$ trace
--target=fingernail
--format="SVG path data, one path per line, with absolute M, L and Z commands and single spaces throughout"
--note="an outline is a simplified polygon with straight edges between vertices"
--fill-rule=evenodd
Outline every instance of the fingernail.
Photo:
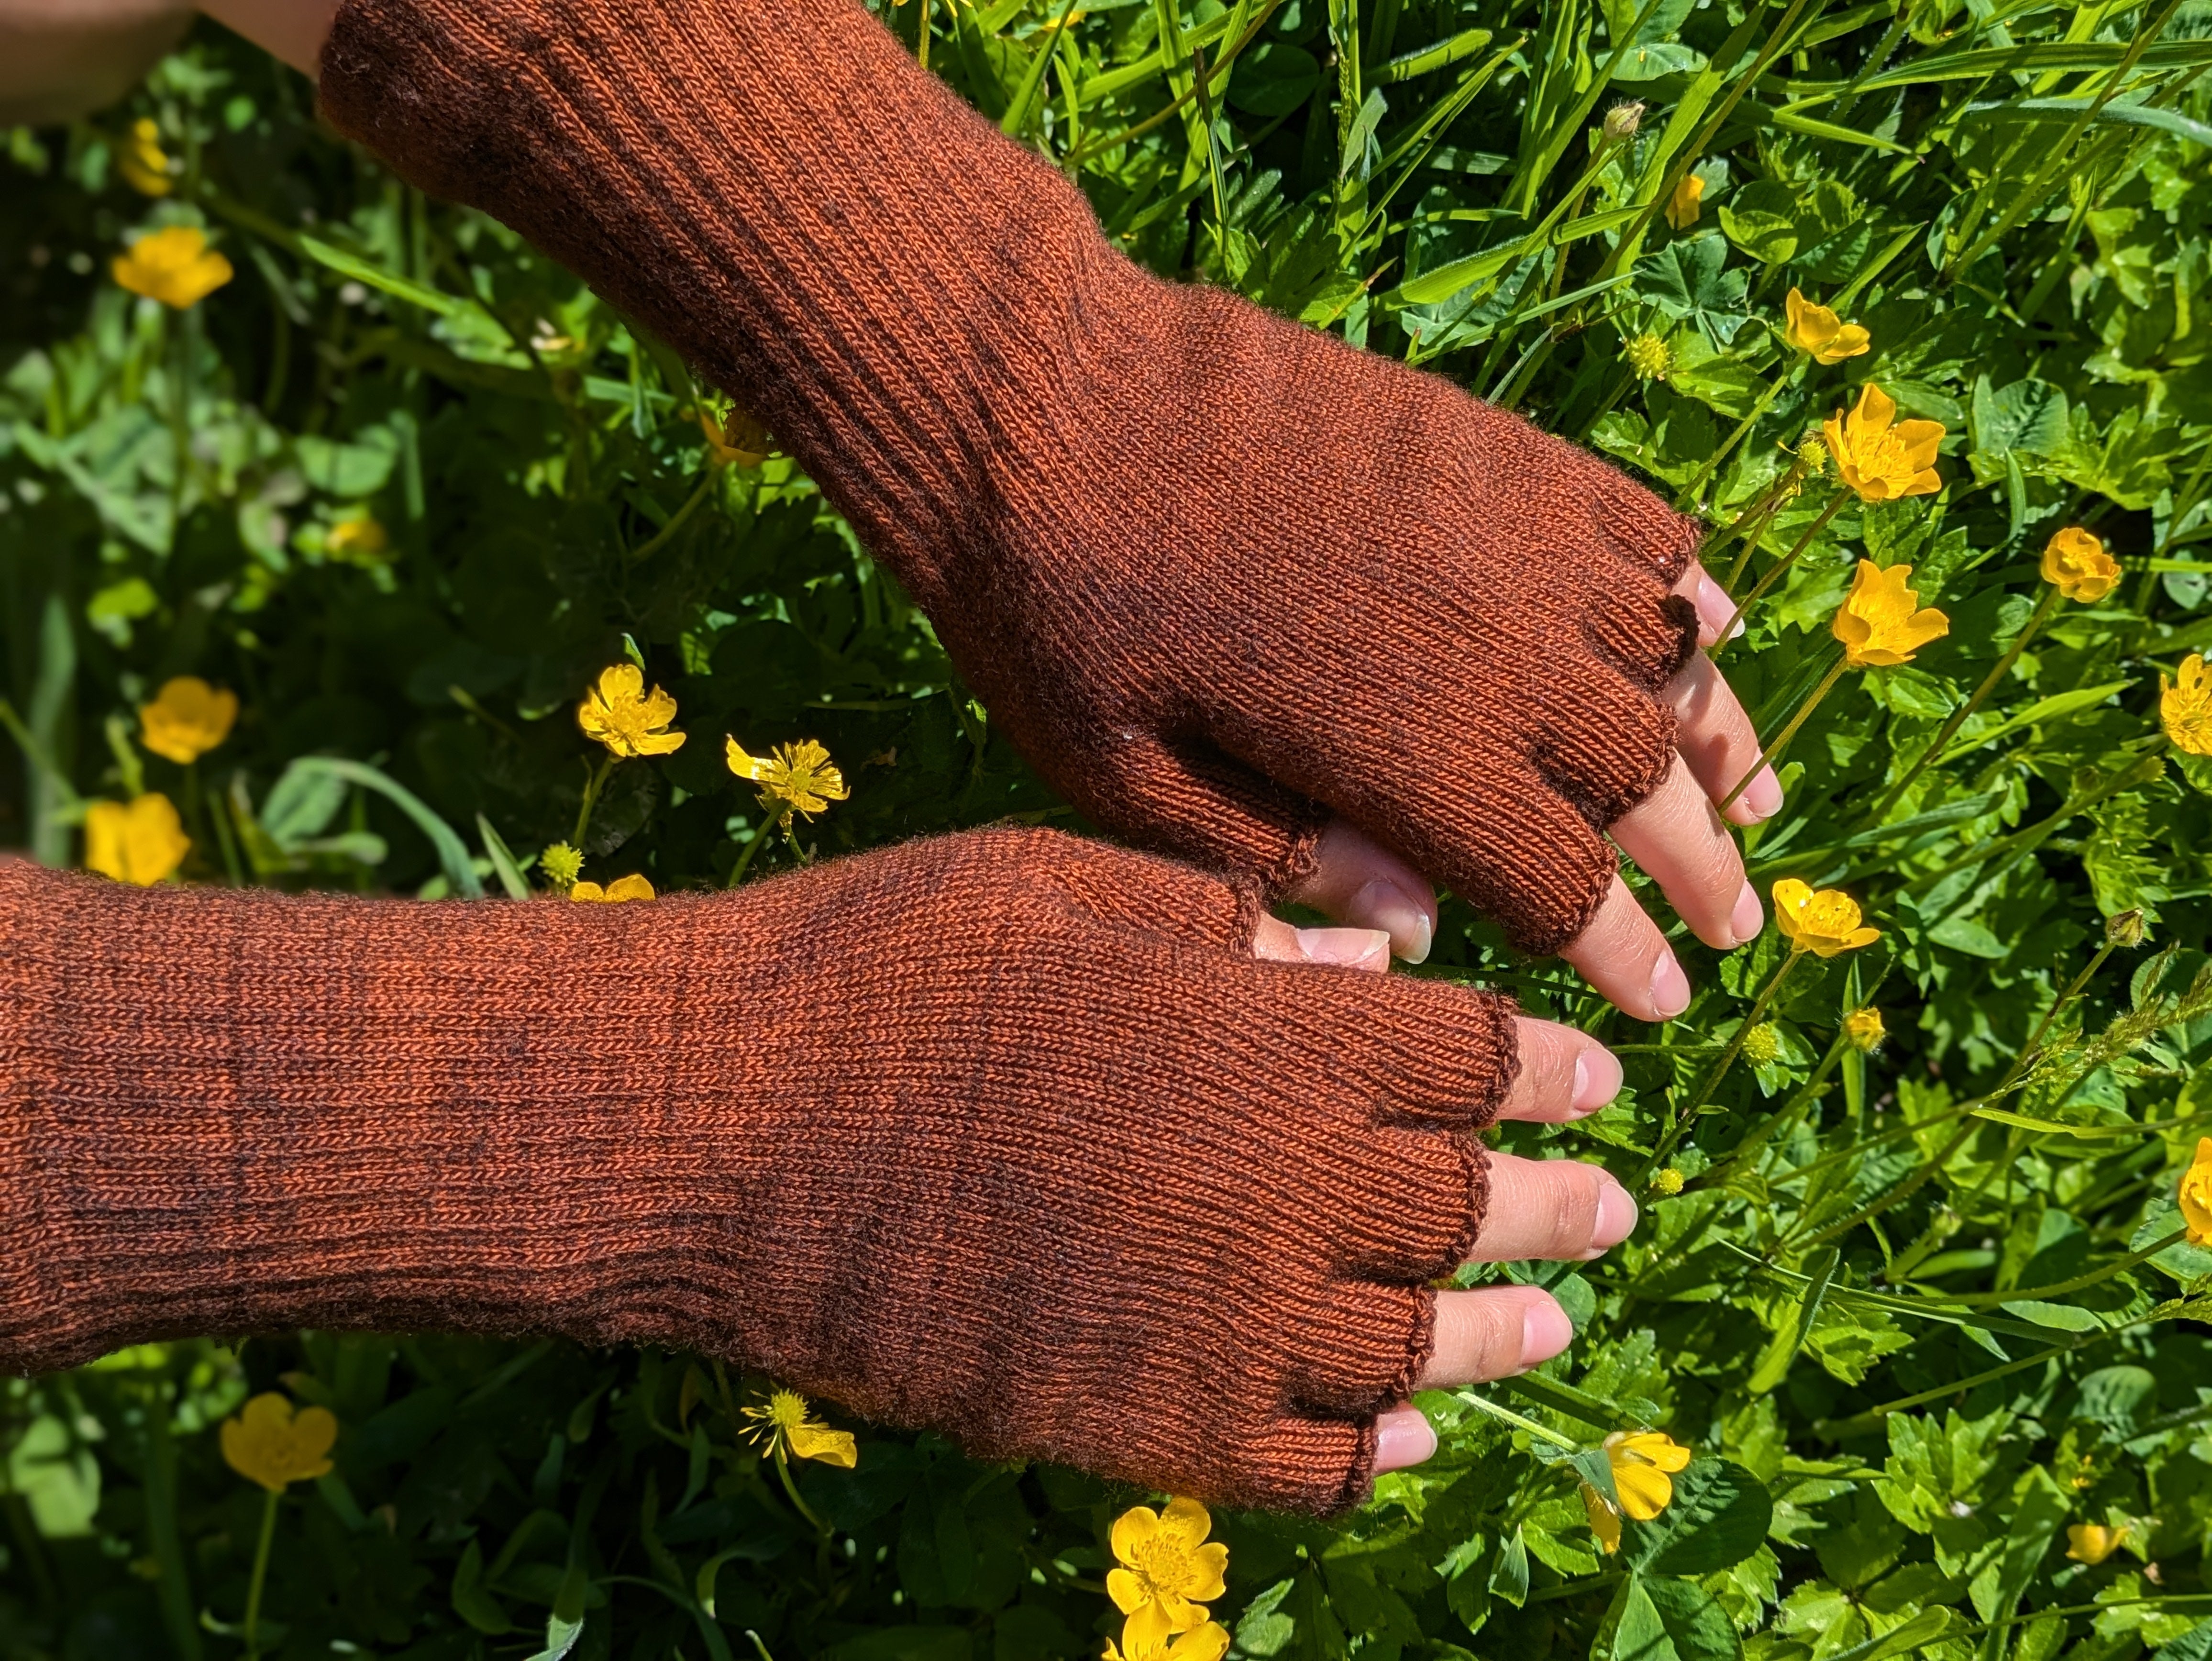
M 1633 1196 L 1616 1181 L 1607 1177 L 1601 1184 L 1591 1249 L 1584 1255 L 1586 1258 L 1595 1257 L 1626 1239 L 1636 1228 L 1641 1213 Z
M 1574 1328 L 1562 1307 L 1550 1297 L 1532 1302 L 1524 1311 L 1523 1347 L 1521 1360 L 1522 1370 L 1529 1369 L 1565 1351 L 1574 1339 Z
M 1428 957 L 1432 941 L 1432 925 L 1426 910 L 1395 885 L 1378 878 L 1360 889 L 1346 909 L 1347 917 L 1366 926 L 1387 931 L 1396 955 L 1407 964 L 1421 964 Z
M 1418 1410 L 1407 1409 L 1388 1412 L 1378 1417 L 1374 1469 L 1377 1474 L 1408 1468 L 1423 1463 L 1435 1453 L 1438 1441 L 1432 1427 Z
M 1674 955 L 1670 952 L 1662 958 L 1655 969 L 1651 983 L 1651 1002 L 1660 1019 L 1671 1019 L 1687 1008 L 1691 997 L 1691 991 L 1686 975 Z
M 1729 630 L 1728 638 L 1735 638 L 1744 632 L 1744 621 L 1735 616 L 1737 607 L 1733 599 L 1708 575 L 1701 576 L 1698 600 L 1698 608 L 1705 622 L 1717 635 L 1724 629 Z
M 1610 1051 L 1593 1049 L 1578 1054 L 1575 1066 L 1575 1082 L 1571 1104 L 1577 1112 L 1585 1114 L 1598 1110 L 1616 1098 L 1622 1086 L 1624 1075 L 1620 1062 Z
M 1381 929 L 1349 928 L 1314 928 L 1297 929 L 1301 951 L 1308 962 L 1356 968 L 1387 968 L 1391 938 Z
M 1756 939 L 1763 929 L 1765 918 L 1763 907 L 1755 890 L 1747 880 L 1731 914 L 1730 928 L 1734 945 L 1741 946 Z
M 1747 786 L 1740 800 L 1756 822 L 1764 822 L 1778 812 L 1783 804 L 1784 792 L 1771 765 L 1762 768 L 1757 777 Z

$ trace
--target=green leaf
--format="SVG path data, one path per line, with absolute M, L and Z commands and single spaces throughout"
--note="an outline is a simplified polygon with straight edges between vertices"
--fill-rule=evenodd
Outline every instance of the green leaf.
M 514 1631 L 514 1624 L 499 1602 L 483 1587 L 483 1556 L 477 1541 L 470 1539 L 457 1565 L 450 1588 L 450 1600 L 454 1611 L 476 1630 L 495 1637 Z
M 1720 224 L 1729 240 L 1751 256 L 1771 265 L 1790 260 L 1799 246 L 1797 194 L 1786 186 L 1770 180 L 1757 180 L 1741 186 L 1717 210 Z
M 287 773 L 303 775 L 302 782 L 295 788 L 303 792 L 307 788 L 307 780 L 319 775 L 374 789 L 395 803 L 428 836 L 438 855 L 444 876 L 453 891 L 468 898 L 482 898 L 484 891 L 465 845 L 451 827 L 421 800 L 379 770 L 361 763 L 334 757 L 310 756 L 295 758 Z
M 482 314 L 482 307 L 472 301 L 448 295 L 380 267 L 311 235 L 302 234 L 295 238 L 299 250 L 331 271 L 441 316 L 453 317 L 468 313 Z
M 1639 265 L 1636 289 L 1669 316 L 1692 322 L 1716 347 L 1729 344 L 1749 319 L 1746 310 L 1748 276 L 1744 270 L 1725 271 L 1729 243 L 1719 236 L 1703 236 L 1673 242 Z
M 1611 1616 L 1611 1641 L 1603 1652 L 1609 1661 L 1736 1661 L 1742 1651 L 1733 1624 L 1713 1597 L 1693 1582 L 1633 1574 L 1627 1579 Z
M 2034 1299 L 2018 1299 L 2003 1302 L 1999 1307 L 2006 1312 L 2039 1326 L 2077 1333 L 2102 1331 L 2107 1324 L 2096 1312 L 2073 1305 Z
M 1729 1459 L 1697 1458 L 1674 1477 L 1674 1499 L 1656 1519 L 1624 1525 L 1623 1561 L 1626 1566 L 1656 1575 L 1702 1575 L 1718 1572 L 1751 1555 L 1765 1540 L 1774 1509 L 1768 1488 L 1748 1469 Z

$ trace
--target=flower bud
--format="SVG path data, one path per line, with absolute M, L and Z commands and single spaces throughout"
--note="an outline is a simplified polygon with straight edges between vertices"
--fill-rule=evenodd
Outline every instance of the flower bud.
M 1797 461 L 1808 477 L 1819 477 L 1825 473 L 1830 453 L 1824 440 L 1818 433 L 1807 433 L 1795 451 Z
M 1665 380 L 1673 368 L 1673 355 L 1665 342 L 1655 334 L 1646 332 L 1631 339 L 1626 350 L 1632 372 L 1640 380 Z
M 1852 1011 L 1844 1018 L 1843 1028 L 1845 1039 L 1853 1050 L 1863 1054 L 1871 1052 L 1883 1042 L 1886 1037 L 1886 1029 L 1882 1015 L 1878 1009 L 1869 1007 Z
M 1654 1192 L 1662 1196 L 1669 1197 L 1678 1195 L 1682 1191 L 1685 1183 L 1684 1174 L 1678 1169 L 1670 1166 L 1662 1169 L 1655 1173 L 1651 1180 L 1651 1187 Z
M 2106 943 L 2116 947 L 2134 947 L 2142 944 L 2145 933 L 2144 917 L 2141 909 L 2130 909 L 2107 919 L 2106 931 Z
M 1741 1052 L 1745 1059 L 1755 1066 L 1766 1065 L 1775 1061 L 1780 1054 L 1779 1035 L 1771 1023 L 1764 1023 L 1748 1030 L 1742 1037 Z
M 1628 101 L 1612 106 L 1603 119 L 1603 133 L 1607 142 L 1619 143 L 1633 137 L 1638 131 L 1646 106 L 1640 101 Z
M 574 885 L 580 876 L 583 857 L 580 850 L 565 843 L 556 843 L 546 848 L 539 856 L 539 868 L 550 885 L 565 891 Z

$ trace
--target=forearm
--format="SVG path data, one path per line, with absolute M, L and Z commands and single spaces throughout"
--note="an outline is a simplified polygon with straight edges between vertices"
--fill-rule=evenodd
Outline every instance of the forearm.
M 559 904 L 429 906 L 210 891 L 142 892 L 14 862 L 0 868 L 0 1358 L 14 1372 L 77 1363 L 118 1344 L 161 1335 L 289 1327 L 552 1329 L 605 1341 L 665 1335 L 653 1319 L 695 1262 L 672 1219 L 706 1180 L 683 1105 L 685 1074 L 708 1067 L 718 1075 L 697 1099 L 751 1088 L 744 1059 L 685 1036 L 692 1021 L 737 1030 L 713 970 L 745 975 L 727 906 L 661 905 L 647 922 Z M 726 1145 L 716 1153 L 716 1197 L 742 1214 L 748 1150 Z
M 478 205 L 526 234 L 676 346 L 704 375 L 761 415 L 927 603 L 936 565 L 1001 505 L 993 477 L 1018 454 L 1055 447 L 1065 386 L 1090 351 L 1127 350 L 1096 307 L 1120 315 L 1139 275 L 1106 246 L 1080 195 L 1045 164 L 1021 152 L 910 58 L 854 0 L 355 0 L 342 9 L 321 61 L 328 116 L 433 194 Z M 1039 331 L 1040 300 L 1055 296 L 1054 329 Z

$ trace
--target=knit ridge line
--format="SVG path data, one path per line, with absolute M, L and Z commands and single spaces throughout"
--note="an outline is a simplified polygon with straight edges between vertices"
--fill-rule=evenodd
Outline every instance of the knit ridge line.
M 1686 610 L 1667 596 L 1697 547 L 1698 527 L 1609 465 L 1433 376 L 1356 350 L 1216 290 L 1159 280 L 1109 244 L 1080 192 L 929 76 L 854 0 L 344 0 L 325 54 L 321 88 L 328 117 L 426 190 L 483 207 L 571 267 L 765 421 L 928 612 L 967 682 L 1042 775 L 1091 818 L 1133 840 L 1282 889 L 1307 867 L 1321 826 L 1346 818 L 1496 918 L 1524 949 L 1553 950 L 1587 922 L 1614 870 L 1601 832 L 1656 786 L 1673 755 L 1674 717 L 1657 692 L 1692 649 Z
M 684 1348 L 771 1375 L 869 1421 L 942 1432 L 983 1459 L 1048 1459 L 1225 1502 L 1332 1512 L 1367 1493 L 1376 1414 L 1405 1398 L 1432 1345 L 1433 1281 L 1468 1256 L 1487 1196 L 1480 1141 L 1516 1070 L 1510 1002 L 1446 984 L 1250 958 L 1257 890 L 1161 860 L 1035 829 L 1000 829 L 877 851 L 740 889 L 611 906 L 551 900 L 417 903 L 213 890 L 137 890 L 18 862 L 0 864 L 0 1366 L 65 1367 L 139 1341 L 289 1329 L 468 1331 Z

